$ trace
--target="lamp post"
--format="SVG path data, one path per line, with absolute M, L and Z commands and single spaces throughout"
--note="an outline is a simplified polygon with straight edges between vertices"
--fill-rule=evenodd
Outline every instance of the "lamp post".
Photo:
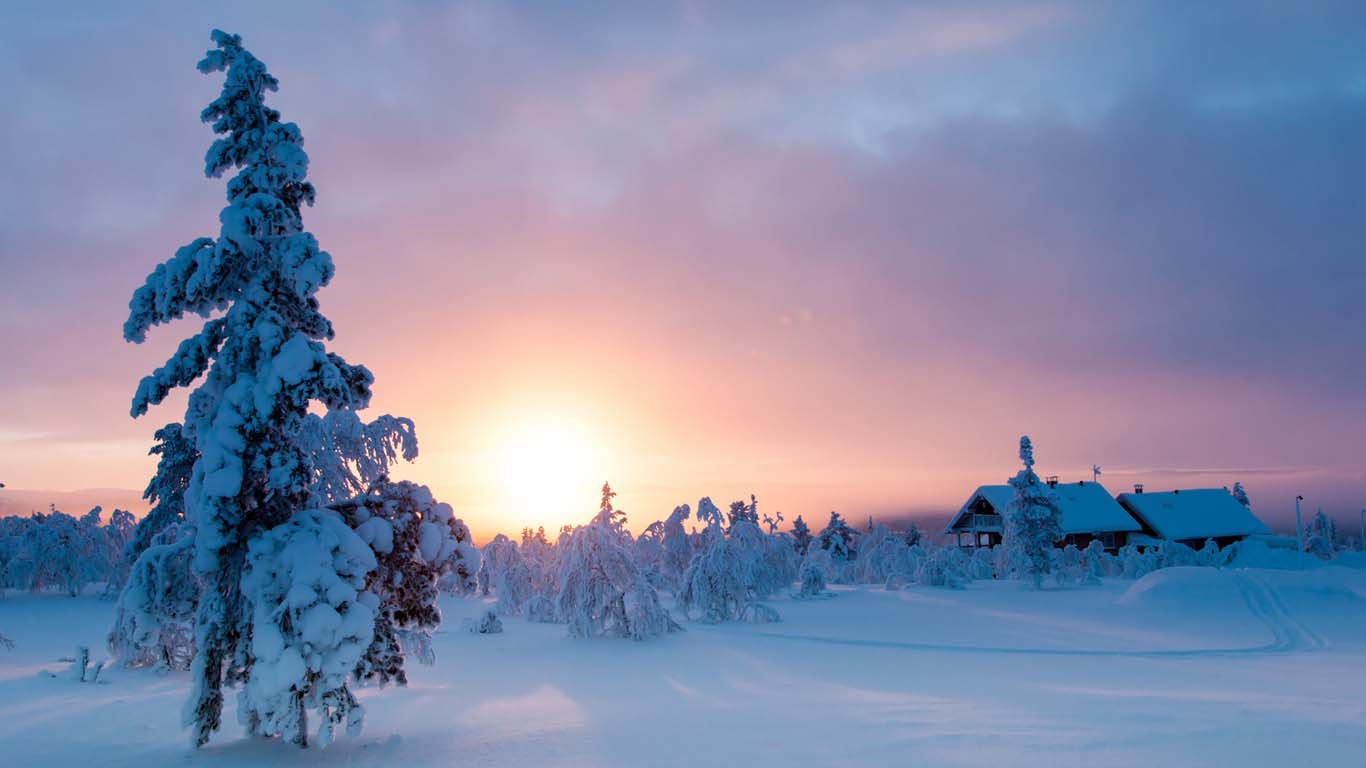
M 1360 510 L 1361 528 L 1361 547 L 1363 551 L 1366 551 L 1366 509 Z
M 1295 502 L 1296 530 L 1297 550 L 1297 562 L 1302 566 L 1302 557 L 1304 549 L 1303 544 L 1303 534 L 1301 520 L 1301 503 L 1303 499 L 1303 495 L 1297 495 Z

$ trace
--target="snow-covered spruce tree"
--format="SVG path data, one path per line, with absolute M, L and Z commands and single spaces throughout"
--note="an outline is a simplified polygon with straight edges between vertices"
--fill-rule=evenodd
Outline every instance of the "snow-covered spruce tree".
M 190 395 L 183 430 L 198 452 L 185 493 L 186 517 L 195 530 L 194 567 L 205 587 L 197 610 L 193 692 L 184 712 L 195 745 L 203 745 L 221 724 L 224 684 L 272 689 L 268 696 L 247 695 L 238 715 L 258 732 L 287 732 L 302 744 L 302 712 L 274 710 L 279 680 L 301 687 L 288 692 L 288 707 L 318 703 L 330 724 L 348 694 L 331 666 L 321 678 L 292 661 L 302 659 L 303 627 L 289 627 L 266 639 L 252 632 L 282 618 L 262 611 L 278 609 L 275 586 L 261 582 L 263 568 L 294 578 L 293 564 L 269 562 L 305 545 L 320 553 L 324 534 L 341 557 L 333 573 L 307 573 L 300 589 L 328 582 L 361 585 L 373 555 L 349 529 L 340 534 L 328 514 L 300 513 L 308 505 L 314 468 L 299 436 L 312 402 L 330 409 L 357 410 L 368 405 L 372 375 L 326 350 L 322 342 L 333 337 L 332 323 L 320 312 L 316 294 L 334 275 L 332 259 L 303 227 L 301 208 L 315 200 L 300 130 L 263 101 L 279 85 L 262 63 L 242 47 L 239 36 L 213 31 L 214 46 L 199 64 L 201 73 L 226 72 L 222 93 L 200 115 L 220 135 L 206 154 L 205 174 L 213 178 L 233 170 L 217 238 L 198 237 L 156 268 L 133 296 L 123 334 L 128 341 L 143 342 L 149 329 L 193 313 L 207 318 L 199 332 L 184 341 L 165 365 L 143 379 L 132 401 L 132 415 L 140 416 L 176 388 L 202 382 Z M 250 545 L 257 543 L 252 588 L 244 589 L 244 571 Z M 253 669 L 263 653 L 270 661 L 271 683 L 255 677 Z M 371 629 L 354 634 L 368 646 Z M 347 620 L 354 623 L 367 611 L 355 610 Z
M 143 494 L 143 498 L 151 505 L 149 512 L 136 526 L 131 539 L 122 555 L 129 568 L 162 530 L 185 519 L 184 498 L 198 453 L 180 423 L 172 422 L 157 430 L 154 436 L 156 441 L 148 454 L 159 456 L 157 467 Z
M 1036 589 L 1042 587 L 1044 577 L 1050 572 L 1055 543 L 1061 538 L 1060 510 L 1048 492 L 1048 488 L 1034 472 L 1034 458 L 1032 444 L 1028 436 L 1022 436 L 1020 440 L 1019 455 L 1024 467 L 1008 482 L 1015 490 L 1015 500 L 1010 504 L 1006 518 L 1006 545 L 1018 570 L 1030 577 Z
M 833 571 L 832 580 L 839 582 L 847 582 L 849 577 L 847 565 L 856 557 L 856 540 L 858 535 L 836 511 L 832 511 L 828 523 L 815 538 L 816 544 L 821 548 L 830 551 Z
M 907 547 L 912 547 L 921 543 L 923 538 L 923 534 L 916 523 L 912 522 L 903 533 L 902 537 Z
M 804 521 L 801 515 L 798 515 L 793 522 L 791 533 L 794 547 L 799 555 L 805 556 L 813 537 L 808 526 Z
M 1243 506 L 1250 509 L 1250 501 L 1245 490 L 1240 482 L 1236 480 L 1230 492 L 1233 497 L 1237 501 Z
M 1310 553 L 1322 559 L 1331 559 L 1335 554 L 1337 547 L 1337 534 L 1334 522 L 1320 507 L 1308 525 L 1304 545 L 1305 551 Z
M 682 629 L 661 605 L 656 591 L 636 564 L 632 555 L 632 539 L 622 526 L 623 520 L 612 507 L 611 498 L 615 495 L 606 484 L 599 512 L 590 523 L 561 536 L 559 591 L 556 602 L 557 613 L 568 625 L 568 634 L 573 637 L 616 636 L 641 640 Z
M 374 637 L 354 669 L 355 679 L 366 682 L 408 684 L 403 659 L 410 655 L 426 665 L 436 661 L 430 638 L 442 619 L 437 603 L 441 578 L 460 570 L 471 571 L 479 555 L 465 534 L 467 530 L 448 504 L 437 502 L 428 488 L 408 481 L 394 482 L 382 477 L 366 493 L 331 506 L 372 550 L 377 564 L 365 578 L 365 601 L 374 596 Z

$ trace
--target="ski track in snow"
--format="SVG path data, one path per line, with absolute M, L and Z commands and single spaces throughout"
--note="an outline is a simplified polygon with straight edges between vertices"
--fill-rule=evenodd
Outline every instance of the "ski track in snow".
M 1326 642 L 1293 615 L 1286 606 L 1278 591 L 1259 577 L 1245 572 L 1233 572 L 1234 580 L 1249 609 L 1273 634 L 1275 641 L 1269 649 L 1279 652 L 1312 651 L 1326 647 Z
M 776 639 L 821 644 L 961 654 L 981 654 L 1131 658 L 1181 658 L 1222 657 L 1309 652 L 1327 648 L 1327 642 L 1292 614 L 1275 588 L 1260 578 L 1244 572 L 1233 572 L 1235 583 L 1249 610 L 1274 636 L 1270 644 L 1237 648 L 1177 649 L 1140 651 L 1097 649 L 1029 648 L 847 638 L 716 627 L 712 630 L 733 635 Z

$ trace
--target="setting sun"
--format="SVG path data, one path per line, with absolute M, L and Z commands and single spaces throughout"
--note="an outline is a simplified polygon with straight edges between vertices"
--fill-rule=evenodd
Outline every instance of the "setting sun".
M 491 457 L 494 463 L 492 470 L 501 491 L 499 501 L 501 517 L 531 526 L 544 526 L 551 532 L 566 522 L 581 521 L 594 507 L 603 477 L 600 448 L 585 430 L 567 422 L 544 419 L 528 419 L 498 436 Z

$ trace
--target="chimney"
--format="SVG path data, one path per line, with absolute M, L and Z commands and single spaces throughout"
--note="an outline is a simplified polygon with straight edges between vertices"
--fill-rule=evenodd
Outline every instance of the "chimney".
M 1144 485 L 1141 483 L 1135 483 L 1133 487 L 1134 487 L 1134 494 L 1142 494 L 1144 490 Z
M 1058 483 L 1058 476 L 1047 476 L 1046 481 L 1047 485 L 1051 488 L 1055 488 Z

